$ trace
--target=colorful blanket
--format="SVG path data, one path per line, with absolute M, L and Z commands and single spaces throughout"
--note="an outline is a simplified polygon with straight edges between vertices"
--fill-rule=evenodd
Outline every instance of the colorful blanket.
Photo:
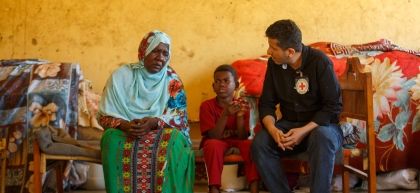
M 346 46 L 328 42 L 322 42 L 311 44 L 311 46 L 319 49 L 326 53 L 334 63 L 334 68 L 337 76 L 341 76 L 344 72 L 346 68 L 346 62 L 348 57 L 359 57 L 361 63 L 366 65 L 365 70 L 372 72 L 374 94 L 373 98 L 374 108 L 374 119 L 376 135 L 376 153 L 377 167 L 379 171 L 389 171 L 406 168 L 415 168 L 420 169 L 420 154 L 417 153 L 420 146 L 418 142 L 420 139 L 420 68 L 420 52 L 401 48 L 387 40 L 382 39 L 378 41 L 365 44 L 350 45 Z M 362 133 L 361 141 L 362 145 L 366 143 L 365 133 Z
M 65 129 L 70 135 L 75 136 L 77 126 L 78 114 L 77 104 L 78 88 L 79 81 L 82 77 L 79 65 L 68 63 L 53 63 L 43 60 L 32 59 L 28 60 L 0 60 L 0 150 L 6 150 L 8 155 L 6 181 L 6 192 L 19 192 L 24 193 L 33 191 L 32 177 L 33 165 L 32 143 L 34 129 L 47 125 Z

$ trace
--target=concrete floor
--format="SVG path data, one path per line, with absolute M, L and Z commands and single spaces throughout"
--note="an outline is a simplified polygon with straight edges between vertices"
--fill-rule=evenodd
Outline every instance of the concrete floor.
M 409 190 L 411 191 L 405 190 L 395 190 L 391 191 L 378 191 L 378 193 L 420 193 L 420 190 Z M 194 190 L 195 193 L 206 193 L 207 191 L 207 186 L 204 184 L 196 184 Z M 79 190 L 75 191 L 71 191 L 70 193 L 107 193 L 103 190 L 88 190 L 90 191 L 84 190 Z M 299 191 L 295 191 L 295 193 L 309 193 L 309 191 L 307 190 L 297 190 Z M 351 193 L 364 193 L 367 191 L 351 191 Z M 240 191 L 238 192 L 229 192 L 232 193 L 248 193 L 248 191 Z M 259 193 L 268 193 L 270 192 L 262 191 Z
M 202 184 L 197 184 L 194 189 L 194 192 L 199 193 L 206 193 L 207 191 L 207 186 Z M 378 193 L 420 193 L 420 190 L 408 191 L 400 190 L 396 190 L 394 191 L 378 191 Z M 293 193 L 309 193 L 309 189 L 305 189 L 303 190 L 297 190 Z M 366 193 L 366 191 L 351 191 L 351 193 Z M 248 191 L 239 191 L 237 192 L 228 192 L 231 193 L 248 193 Z M 270 193 L 265 191 L 264 191 L 260 191 L 260 193 Z M 337 193 L 339 193 L 338 191 Z
M 208 189 L 206 184 L 201 182 L 199 182 L 195 185 L 194 190 L 194 192 L 197 193 L 207 193 Z M 379 191 L 376 193 L 420 193 L 420 190 L 409 190 L 411 191 L 405 190 L 395 190 L 391 191 Z M 82 190 L 78 190 L 76 191 L 72 191 L 69 193 L 106 193 L 105 190 L 88 190 L 90 191 Z M 196 129 L 191 129 L 191 135 L 192 139 L 199 139 L 200 137 L 199 129 L 195 128 Z M 303 190 L 298 190 L 294 192 L 296 193 L 309 193 L 309 190 L 307 189 Z M 366 193 L 366 191 L 360 191 L 354 190 L 350 192 L 353 193 Z M 239 191 L 237 192 L 229 192 L 232 193 L 248 193 L 248 191 Z M 265 191 L 264 191 L 260 191 L 260 193 L 270 193 Z M 194 125 L 190 125 L 193 127 L 195 126 Z M 196 125 L 195 125 L 196 128 L 198 126 Z
M 420 193 L 420 190 L 410 191 L 399 190 L 395 191 L 378 191 L 378 193 Z M 76 191 L 72 191 L 69 193 L 105 193 L 105 191 L 83 191 L 80 190 Z M 353 191 L 350 193 L 366 193 L 363 191 Z M 200 190 L 202 191 L 198 190 L 197 189 L 196 193 L 206 193 L 206 191 Z M 309 193 L 306 191 L 295 191 L 295 193 Z M 240 192 L 229 192 L 232 193 L 249 193 L 246 191 L 242 191 Z M 267 192 L 259 192 L 262 193 L 269 193 Z

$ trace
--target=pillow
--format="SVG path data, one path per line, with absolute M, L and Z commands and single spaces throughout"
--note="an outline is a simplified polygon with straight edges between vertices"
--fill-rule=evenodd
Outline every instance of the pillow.
M 264 82 L 265 74 L 267 66 L 267 61 L 268 61 L 266 57 L 260 57 L 262 58 L 254 59 L 248 59 L 238 60 L 232 63 L 232 67 L 237 71 L 238 77 L 244 85 L 245 87 L 246 93 L 247 95 L 256 96 L 260 96 L 262 92 L 263 82 Z

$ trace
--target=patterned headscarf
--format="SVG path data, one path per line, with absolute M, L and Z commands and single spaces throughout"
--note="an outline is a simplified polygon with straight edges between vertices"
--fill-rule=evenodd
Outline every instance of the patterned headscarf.
M 166 64 L 163 66 L 166 67 L 169 62 L 171 53 L 170 48 L 170 44 L 171 44 L 169 36 L 163 32 L 157 31 L 159 30 L 155 30 L 145 35 L 140 44 L 138 50 L 138 56 L 140 63 L 140 64 L 143 68 L 144 64 L 144 60 L 147 55 L 152 51 L 161 43 L 167 44 L 168 45 L 169 57 Z
M 169 57 L 170 55 L 170 39 L 165 33 L 155 30 L 147 34 L 140 43 L 138 57 L 139 55 L 139 62 L 137 63 L 125 65 L 116 70 L 108 81 L 100 105 L 100 112 L 101 114 L 129 120 L 137 119 L 150 116 L 155 117 L 162 115 L 170 96 L 168 88 L 170 78 L 167 74 L 169 59 L 161 70 L 161 71 L 153 74 L 148 72 L 144 66 L 144 58 L 157 47 L 161 43 L 166 43 L 169 47 Z

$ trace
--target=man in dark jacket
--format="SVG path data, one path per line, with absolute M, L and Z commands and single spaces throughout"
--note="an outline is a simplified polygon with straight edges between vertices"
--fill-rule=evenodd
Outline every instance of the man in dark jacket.
M 331 182 L 336 152 L 340 149 L 343 139 L 342 132 L 338 125 L 340 113 L 342 109 L 341 91 L 333 69 L 332 63 L 325 54 L 302 44 L 302 36 L 299 28 L 292 20 L 280 20 L 269 26 L 266 31 L 269 46 L 267 53 L 272 56 L 269 60 L 259 107 L 260 115 L 264 128 L 255 138 L 252 147 L 252 156 L 257 165 L 258 170 L 267 188 L 273 193 L 282 193 L 291 192 L 287 182 L 286 176 L 280 161 L 282 157 L 307 151 L 309 157 L 310 175 L 311 181 L 310 185 L 311 193 L 326 193 L 331 191 Z M 275 113 L 277 103 L 280 104 L 281 118 L 277 121 Z

